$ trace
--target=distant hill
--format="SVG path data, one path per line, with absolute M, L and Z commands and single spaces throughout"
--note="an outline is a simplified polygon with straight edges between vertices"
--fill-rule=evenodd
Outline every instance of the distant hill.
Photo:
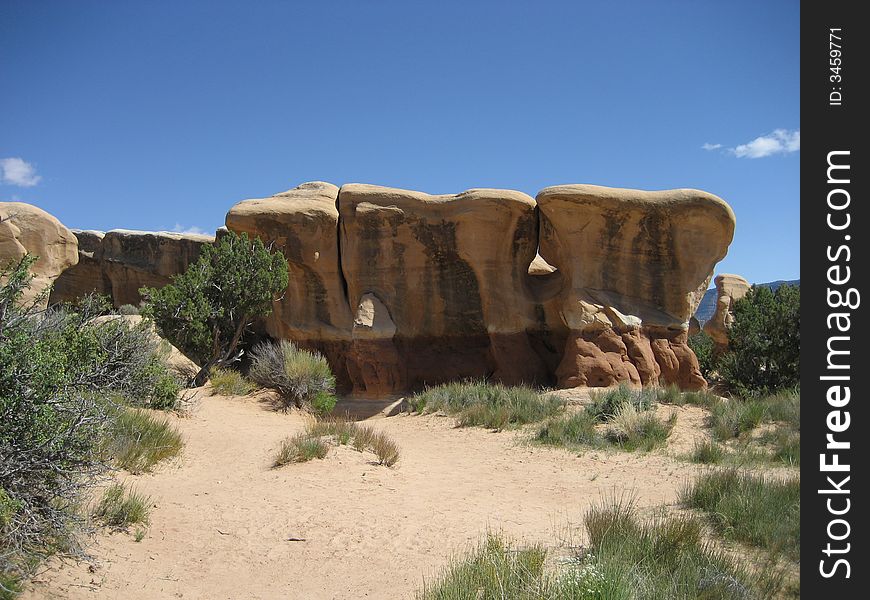
M 702 325 L 713 316 L 715 312 L 717 295 L 715 286 L 707 290 L 695 314 L 695 316 Z M 775 291 L 780 285 L 800 285 L 800 279 L 795 280 L 779 280 L 772 282 L 753 284 L 764 287 L 768 287 Z

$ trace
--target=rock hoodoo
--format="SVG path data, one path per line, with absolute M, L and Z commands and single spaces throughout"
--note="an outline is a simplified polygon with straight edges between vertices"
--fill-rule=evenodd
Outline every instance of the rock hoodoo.
M 67 269 L 75 265 L 79 258 L 77 240 L 73 233 L 58 221 L 55 217 L 35 206 L 18 202 L 0 202 L 0 266 L 4 266 L 13 261 L 17 261 L 27 253 L 40 257 L 31 268 L 34 277 L 30 288 L 25 293 L 23 301 L 29 302 L 49 286 Z
M 719 352 L 727 348 L 728 342 L 727 328 L 734 319 L 732 309 L 734 302 L 744 297 L 751 288 L 751 284 L 741 276 L 732 274 L 719 274 L 714 280 L 717 292 L 716 310 L 712 317 L 704 324 L 703 331 L 709 335 L 716 345 Z
M 281 249 L 290 264 L 290 286 L 266 324 L 267 332 L 326 354 L 341 383 L 361 393 L 380 394 L 465 377 L 484 377 L 504 382 L 602 386 L 623 381 L 640 385 L 673 384 L 692 389 L 705 386 L 692 350 L 686 345 L 688 322 L 710 280 L 714 265 L 723 258 L 734 233 L 734 213 L 720 198 L 695 190 L 648 192 L 576 185 L 547 188 L 536 199 L 512 190 L 475 189 L 455 195 L 433 196 L 419 192 L 359 184 L 338 187 L 314 181 L 270 198 L 241 201 L 228 212 L 227 228 L 257 236 Z

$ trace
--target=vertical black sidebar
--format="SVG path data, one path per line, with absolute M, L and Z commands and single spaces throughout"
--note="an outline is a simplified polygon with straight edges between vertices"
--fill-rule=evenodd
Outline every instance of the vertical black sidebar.
M 870 411 L 867 407 L 870 360 L 867 328 L 870 299 L 868 281 L 870 218 L 867 208 L 867 182 L 869 178 L 867 123 L 870 119 L 865 80 L 868 74 L 867 45 L 870 23 L 858 16 L 860 3 L 805 1 L 801 7 L 801 228 L 801 362 L 802 432 L 801 573 L 802 595 L 806 598 L 866 598 L 870 591 L 870 564 L 866 560 L 870 534 L 866 527 L 866 513 L 869 509 L 867 460 L 870 453 Z

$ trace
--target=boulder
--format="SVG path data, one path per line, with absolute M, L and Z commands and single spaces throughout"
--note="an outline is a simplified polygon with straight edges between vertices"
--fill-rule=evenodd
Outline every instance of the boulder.
M 51 286 L 63 271 L 77 264 L 79 257 L 77 240 L 73 233 L 52 215 L 33 205 L 17 202 L 0 202 L 0 266 L 5 266 L 11 262 L 16 262 L 27 253 L 40 257 L 30 268 L 34 276 L 30 287 L 23 296 L 23 302 L 30 302 Z M 48 301 L 47 295 L 40 303 L 44 307 Z
M 751 287 L 748 281 L 739 275 L 727 274 L 721 274 L 715 277 L 715 284 L 717 292 L 716 309 L 714 314 L 704 325 L 703 329 L 711 338 L 717 346 L 717 351 L 722 351 L 727 348 L 728 342 L 727 328 L 733 321 L 732 309 L 734 302 L 744 297 Z

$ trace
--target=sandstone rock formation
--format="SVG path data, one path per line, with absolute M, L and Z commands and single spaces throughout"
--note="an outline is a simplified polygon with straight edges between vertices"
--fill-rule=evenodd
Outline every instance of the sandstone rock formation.
M 744 297 L 751 288 L 751 284 L 741 276 L 730 274 L 720 274 L 714 279 L 717 291 L 717 299 L 716 310 L 712 318 L 705 323 L 703 329 L 712 339 L 717 347 L 717 351 L 721 351 L 727 348 L 728 342 L 727 328 L 733 321 L 732 307 L 734 302 Z
M 600 386 L 623 381 L 640 385 L 671 383 L 693 389 L 705 386 L 693 354 L 686 344 L 688 321 L 709 282 L 713 267 L 724 256 L 733 235 L 734 217 L 728 205 L 715 196 L 695 190 L 646 192 L 586 186 L 562 186 L 544 189 L 536 200 L 517 191 L 481 189 L 445 196 L 352 183 L 341 188 L 314 181 L 270 198 L 243 201 L 230 209 L 225 223 L 230 230 L 255 235 L 281 249 L 290 264 L 290 286 L 266 324 L 267 333 L 321 351 L 329 360 L 341 384 L 360 393 L 381 394 L 464 377 L 483 377 L 505 382 Z
M 16 262 L 27 253 L 40 257 L 31 268 L 34 277 L 30 288 L 25 293 L 23 301 L 28 303 L 50 286 L 61 273 L 78 262 L 77 238 L 52 215 L 35 206 L 18 202 L 0 202 L 0 266 L 4 266 L 11 262 Z M 42 304 L 47 303 L 47 296 Z
M 244 200 L 231 208 L 226 217 L 226 230 L 257 236 L 283 253 L 289 263 L 289 286 L 260 331 L 322 353 L 329 360 L 342 391 L 381 395 L 462 378 L 483 378 L 500 382 L 571 386 L 607 386 L 622 382 L 637 385 L 675 384 L 691 390 L 706 386 L 687 340 L 689 321 L 710 281 L 714 265 L 724 257 L 734 232 L 734 214 L 718 197 L 695 189 L 650 192 L 581 185 L 547 187 L 534 198 L 512 190 L 477 189 L 441 196 L 370 185 L 311 182 L 268 198 Z M 110 292 L 116 305 L 139 302 L 139 287 L 163 285 L 198 257 L 201 246 L 212 237 L 116 230 L 107 233 L 79 232 L 81 267 L 67 271 L 58 282 L 56 297 L 64 300 L 91 290 Z
M 109 295 L 116 307 L 126 304 L 138 305 L 141 299 L 139 292 L 140 287 L 161 287 L 170 282 L 172 276 L 186 270 L 188 265 L 198 259 L 201 245 L 214 242 L 214 236 L 181 233 L 132 231 L 119 229 L 104 233 L 96 231 L 74 231 L 79 243 L 79 264 L 63 273 L 58 279 L 50 298 L 51 303 L 73 300 L 91 292 Z
M 692 351 L 686 346 L 688 322 L 704 292 L 714 265 L 724 257 L 734 233 L 734 216 L 729 206 L 716 196 L 692 189 L 650 192 L 585 185 L 569 185 L 546 188 L 536 196 L 541 216 L 540 254 L 563 274 L 564 283 L 553 311 L 570 333 L 557 373 L 559 386 L 588 385 L 609 385 L 622 381 L 652 385 L 663 382 L 694 390 L 706 386 Z M 651 363 L 647 343 L 655 360 Z

